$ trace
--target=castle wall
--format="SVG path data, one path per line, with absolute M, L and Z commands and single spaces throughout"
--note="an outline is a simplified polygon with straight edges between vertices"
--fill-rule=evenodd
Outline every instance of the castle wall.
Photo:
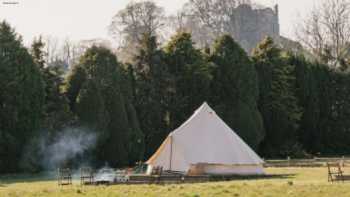
M 280 35 L 279 21 L 278 12 L 278 6 L 276 6 L 274 10 L 270 8 L 260 9 L 254 9 L 248 5 L 241 5 L 236 8 L 235 17 L 235 30 L 234 34 L 235 40 L 237 40 L 245 50 L 249 53 L 255 48 L 257 44 L 267 36 L 269 36 L 275 39 L 278 39 Z

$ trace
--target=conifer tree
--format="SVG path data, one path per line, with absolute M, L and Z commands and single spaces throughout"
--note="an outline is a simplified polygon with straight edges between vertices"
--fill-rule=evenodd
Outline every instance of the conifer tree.
M 68 78 L 67 84 L 67 94 L 69 97 L 72 108 L 82 124 L 88 127 L 98 133 L 98 141 L 94 153 L 97 165 L 104 165 L 105 162 L 114 167 L 119 167 L 128 165 L 140 160 L 142 155 L 135 156 L 131 153 L 143 153 L 143 135 L 139 127 L 135 113 L 131 103 L 130 97 L 125 90 L 132 87 L 123 87 L 128 85 L 120 64 L 113 53 L 106 48 L 93 46 L 86 51 L 72 73 Z
M 33 135 L 34 132 L 40 128 L 44 99 L 44 87 L 41 74 L 32 57 L 27 50 L 22 44 L 21 38 L 15 32 L 6 22 L 1 22 L 0 25 L 0 123 L 0 172 L 13 172 L 19 169 L 19 161 L 22 156 L 23 147 Z
M 253 65 L 244 50 L 228 35 L 225 35 L 216 39 L 210 59 L 215 64 L 215 68 L 213 71 L 214 78 L 212 81 L 211 90 L 212 88 L 211 101 L 215 109 L 227 124 L 237 132 L 252 148 L 257 149 L 264 137 L 264 129 L 261 115 L 257 107 L 257 103 L 259 92 L 257 73 Z
M 167 67 L 164 61 L 164 53 L 158 48 L 156 38 L 156 37 L 144 33 L 140 46 L 140 50 L 137 56 L 134 57 L 133 74 L 135 82 L 135 87 L 134 101 L 140 120 L 141 128 L 145 135 L 145 155 L 147 159 L 150 156 L 154 153 L 168 133 L 167 123 L 165 118 L 166 116 L 166 92 L 168 84 L 168 76 Z
M 64 84 L 64 77 L 62 72 L 58 68 L 46 65 L 45 58 L 46 55 L 44 51 L 45 44 L 42 39 L 42 37 L 37 38 L 32 44 L 31 51 L 34 61 L 38 67 L 40 71 L 43 78 L 45 90 L 45 99 L 43 123 L 41 126 L 43 129 L 48 130 L 52 132 L 59 130 L 66 126 L 71 122 L 73 118 L 68 105 L 68 100 L 61 90 Z
M 208 100 L 210 93 L 210 83 L 212 79 L 211 70 L 211 66 L 201 51 L 195 48 L 191 38 L 191 34 L 178 32 L 175 36 L 174 35 L 165 48 L 166 62 L 171 76 L 170 81 L 168 107 L 170 118 L 170 128 L 173 129 L 177 127 L 189 117 L 203 102 Z
M 296 93 L 295 65 L 289 64 L 292 62 L 288 62 L 289 55 L 280 51 L 274 44 L 271 38 L 267 38 L 261 42 L 254 51 L 253 56 L 254 63 L 259 75 L 260 94 L 259 103 L 259 109 L 263 116 L 266 132 L 266 136 L 262 146 L 262 152 L 270 156 L 293 156 L 289 154 L 296 154 L 300 147 L 297 141 L 296 132 L 299 126 L 299 122 L 302 115 L 302 109 L 297 98 Z

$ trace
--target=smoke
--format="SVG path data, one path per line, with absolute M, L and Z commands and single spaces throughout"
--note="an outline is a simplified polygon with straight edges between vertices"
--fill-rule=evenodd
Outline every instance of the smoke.
M 66 129 L 59 133 L 51 143 L 47 143 L 47 139 L 42 143 L 41 148 L 42 155 L 43 157 L 42 162 L 42 166 L 47 169 L 53 169 L 63 166 L 61 165 L 66 165 L 66 161 L 67 162 L 81 156 L 89 150 L 95 147 L 97 139 L 97 137 L 95 133 L 85 129 L 79 128 L 70 128 Z M 88 161 L 80 161 L 83 163 Z

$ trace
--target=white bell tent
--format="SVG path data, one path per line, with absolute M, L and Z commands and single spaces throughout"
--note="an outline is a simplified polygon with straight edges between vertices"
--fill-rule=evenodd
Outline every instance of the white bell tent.
M 187 173 L 195 166 L 201 166 L 202 174 L 241 175 L 259 175 L 264 174 L 263 161 L 233 130 L 227 126 L 223 120 L 211 109 L 207 103 L 204 103 L 186 122 L 168 136 L 156 152 L 146 163 L 148 164 L 148 174 L 153 167 L 163 167 L 163 170 Z

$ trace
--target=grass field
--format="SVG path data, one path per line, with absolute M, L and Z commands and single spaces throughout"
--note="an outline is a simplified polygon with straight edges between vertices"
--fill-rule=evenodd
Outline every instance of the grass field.
M 0 177 L 0 197 L 44 196 L 53 197 L 64 196 L 68 197 L 75 196 L 104 196 L 108 197 L 121 196 L 177 196 L 190 196 L 194 197 L 205 196 L 231 196 L 236 197 L 240 196 L 267 197 L 293 196 L 297 197 L 350 196 L 350 182 L 340 183 L 327 183 L 327 170 L 325 166 L 324 168 L 270 168 L 266 169 L 267 174 L 280 175 L 275 178 L 270 178 L 254 180 L 244 180 L 225 182 L 216 182 L 196 184 L 152 185 L 128 185 L 106 186 L 80 186 L 78 181 L 72 186 L 58 187 L 56 180 L 46 180 L 35 177 Z M 346 168 L 345 171 L 350 173 L 350 168 Z

